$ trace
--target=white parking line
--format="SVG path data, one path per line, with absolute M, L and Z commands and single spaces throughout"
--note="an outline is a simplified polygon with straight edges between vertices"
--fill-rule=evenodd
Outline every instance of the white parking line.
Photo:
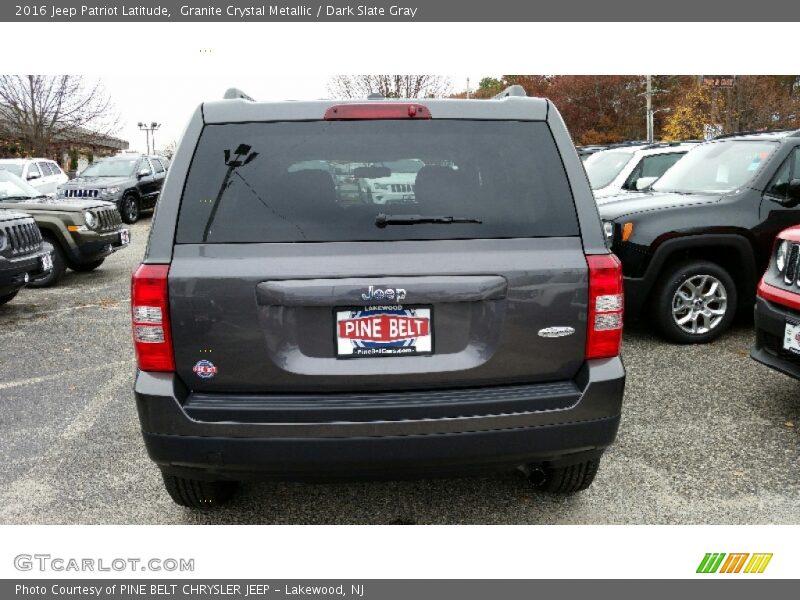
M 97 371 L 119 366 L 126 364 L 130 365 L 132 361 L 126 360 L 121 360 L 101 365 L 70 370 L 69 372 L 36 377 L 3 383 L 0 383 L 0 390 L 3 390 L 16 387 L 37 384 L 42 382 L 55 380 L 77 374 Z

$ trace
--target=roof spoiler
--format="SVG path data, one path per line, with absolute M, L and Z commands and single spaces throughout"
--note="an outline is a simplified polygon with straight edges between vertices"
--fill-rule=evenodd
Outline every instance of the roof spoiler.
M 231 87 L 226 90 L 224 94 L 223 99 L 229 100 L 234 99 L 242 99 L 250 101 L 254 101 L 254 99 L 239 89 L 234 87 Z
M 502 99 L 508 97 L 527 97 L 527 94 L 525 90 L 521 85 L 516 84 L 508 87 L 504 90 L 498 94 L 493 97 L 493 99 Z

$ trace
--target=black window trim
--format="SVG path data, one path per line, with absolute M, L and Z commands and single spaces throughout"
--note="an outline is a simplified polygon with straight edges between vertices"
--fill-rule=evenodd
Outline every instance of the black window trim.
M 797 154 L 800 153 L 800 145 L 795 145 L 789 152 L 785 159 L 781 162 L 770 179 L 763 193 L 766 196 L 778 200 L 782 200 L 786 198 L 786 194 L 780 195 L 772 192 L 772 189 L 776 180 L 784 166 L 788 164 L 789 166 L 789 175 L 787 183 L 791 182 L 795 177 L 794 169 L 796 161 Z

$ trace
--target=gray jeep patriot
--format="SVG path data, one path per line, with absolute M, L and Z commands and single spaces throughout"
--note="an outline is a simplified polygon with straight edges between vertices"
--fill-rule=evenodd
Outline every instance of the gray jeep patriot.
M 214 507 L 231 497 L 238 481 L 253 478 L 320 479 L 409 477 L 520 468 L 540 490 L 571 494 L 593 482 L 604 449 L 613 442 L 619 424 L 625 375 L 620 355 L 623 299 L 620 263 L 607 249 L 593 196 L 578 156 L 557 109 L 546 99 L 520 97 L 521 88 L 511 88 L 494 100 L 386 100 L 259 103 L 231 89 L 224 100 L 201 104 L 190 120 L 168 174 L 143 262 L 132 277 L 132 321 L 138 367 L 134 391 L 146 446 L 176 504 L 199 508 Z M 405 187 L 396 202 L 382 203 L 356 193 L 361 180 Z

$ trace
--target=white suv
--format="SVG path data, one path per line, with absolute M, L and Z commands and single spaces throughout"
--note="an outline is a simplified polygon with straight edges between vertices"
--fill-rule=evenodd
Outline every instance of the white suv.
M 57 187 L 69 180 L 68 176 L 63 172 L 58 164 L 52 160 L 41 158 L 29 158 L 25 159 L 0 159 L 0 169 L 9 171 L 26 181 L 43 195 L 55 196 Z
M 696 142 L 672 142 L 635 146 L 624 146 L 614 147 L 591 154 L 583 163 L 595 197 L 598 200 L 627 192 L 635 192 L 648 188 L 687 152 L 697 144 Z

